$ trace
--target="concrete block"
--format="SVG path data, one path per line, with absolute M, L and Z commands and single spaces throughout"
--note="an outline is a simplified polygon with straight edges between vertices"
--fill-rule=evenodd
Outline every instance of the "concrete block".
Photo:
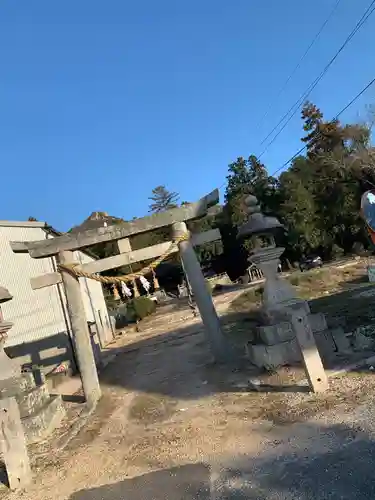
M 23 392 L 29 391 L 33 389 L 38 385 L 44 384 L 45 379 L 42 373 L 37 370 L 23 373 L 18 377 L 14 377 L 4 380 L 0 380 L 0 399 L 7 397 L 12 397 Z
M 330 330 L 323 330 L 325 331 L 315 332 L 314 336 L 317 348 L 321 356 L 328 356 L 336 351 L 336 345 L 333 338 L 332 334 Z
M 247 349 L 249 359 L 256 367 L 270 367 L 274 368 L 288 364 L 292 364 L 301 360 L 301 353 L 296 339 L 291 340 L 273 345 L 253 344 L 248 344 Z
M 287 321 L 280 321 L 276 323 L 268 326 L 258 327 L 257 331 L 260 338 L 266 345 L 272 345 L 289 340 L 293 339 L 295 336 L 291 323 Z M 326 319 L 324 313 L 317 313 L 315 314 L 308 314 L 308 319 L 313 333 L 316 333 L 324 331 L 328 329 Z
M 346 334 L 345 333 L 343 329 L 338 327 L 339 328 L 332 329 L 331 332 L 334 342 L 336 346 L 336 349 L 338 353 L 348 353 L 352 351 L 351 345 L 350 344 L 350 340 Z
M 21 418 L 24 418 L 36 412 L 47 403 L 50 398 L 49 392 L 47 384 L 45 384 L 36 387 L 29 391 L 20 393 L 16 397 L 17 402 L 19 407 Z
M 295 335 L 292 326 L 289 322 L 281 322 L 275 325 L 257 327 L 257 331 L 258 335 L 262 341 L 267 345 L 272 345 L 292 339 Z
M 351 345 L 354 351 L 371 351 L 375 348 L 375 343 L 374 338 L 370 335 L 374 335 L 373 331 L 374 327 L 370 326 L 366 327 L 358 327 L 351 337 Z
M 65 415 L 65 410 L 62 403 L 61 395 L 55 395 L 50 398 L 46 404 L 35 413 L 27 417 L 22 419 L 22 422 L 26 439 L 28 444 L 35 443 L 44 440 L 58 426 Z
M 321 332 L 327 330 L 328 328 L 325 316 L 323 313 L 313 313 L 308 315 L 308 320 L 310 324 L 311 330 L 312 328 L 313 333 Z

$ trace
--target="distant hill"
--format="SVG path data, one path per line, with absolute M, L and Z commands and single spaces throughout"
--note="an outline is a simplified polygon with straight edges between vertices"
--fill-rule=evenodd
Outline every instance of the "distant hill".
M 95 211 L 84 221 L 79 225 L 75 226 L 68 231 L 72 233 L 76 233 L 92 229 L 96 229 L 102 227 L 106 225 L 109 226 L 125 222 L 125 220 L 121 218 L 110 215 L 106 212 Z M 210 217 L 214 216 L 218 214 L 222 211 L 222 205 L 217 205 L 208 209 L 208 216 Z
M 79 225 L 75 226 L 68 231 L 72 233 L 76 233 L 84 231 L 93 229 L 97 229 L 106 225 L 108 226 L 117 224 L 125 221 L 123 219 L 109 215 L 107 212 L 103 212 L 95 211 L 84 221 Z

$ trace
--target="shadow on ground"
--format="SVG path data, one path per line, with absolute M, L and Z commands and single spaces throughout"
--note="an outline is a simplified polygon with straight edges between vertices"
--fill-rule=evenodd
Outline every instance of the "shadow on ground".
M 220 459 L 220 463 L 207 465 L 202 463 L 185 465 L 169 469 L 160 470 L 113 484 L 77 492 L 71 496 L 71 500 L 167 500 L 284 500 L 309 500 L 313 499 L 352 500 L 375 498 L 375 482 L 373 478 L 375 463 L 375 447 L 372 438 L 364 432 L 342 425 L 322 426 L 306 424 L 292 426 L 281 437 L 278 430 L 273 431 L 276 437 L 258 457 L 242 456 L 229 459 Z
M 118 386 L 141 392 L 159 394 L 175 398 L 190 399 L 204 396 L 218 392 L 226 392 L 239 389 L 232 386 L 233 380 L 238 378 L 241 372 L 241 378 L 254 376 L 254 368 L 248 364 L 243 362 L 241 350 L 229 339 L 227 343 L 227 349 L 229 353 L 229 362 L 223 365 L 215 365 L 206 340 L 201 322 L 177 328 L 172 332 L 161 333 L 155 337 L 136 341 L 128 346 L 112 350 L 116 355 L 115 361 L 107 366 L 100 374 L 101 383 L 110 386 Z M 246 314 L 241 316 L 237 313 L 227 317 L 226 321 L 242 321 L 244 331 L 238 335 L 246 335 L 250 324 L 242 320 L 246 319 Z
M 292 366 L 299 375 L 295 380 L 286 380 L 260 386 L 259 380 L 264 374 L 246 359 L 244 346 L 252 337 L 256 321 L 253 314 L 236 312 L 226 314 L 220 318 L 226 332 L 228 363 L 219 365 L 213 363 L 201 323 L 180 327 L 171 332 L 162 333 L 154 337 L 137 341 L 127 346 L 112 350 L 116 355 L 116 362 L 110 363 L 100 375 L 101 383 L 110 386 L 118 386 L 138 392 L 164 395 L 172 398 L 185 399 L 194 399 L 216 393 L 260 391 L 267 392 L 288 392 L 307 391 L 306 382 L 300 383 L 305 377 L 301 362 Z M 333 369 L 341 367 L 372 355 L 364 352 L 354 353 L 345 358 L 332 351 L 322 356 L 325 368 Z
M 189 464 L 184 466 L 161 470 L 143 475 L 135 478 L 125 480 L 114 484 L 75 493 L 70 500 L 123 500 L 127 499 L 132 500 L 168 500 L 183 499 L 190 500 L 199 499 L 206 500 L 210 499 L 210 471 L 209 467 L 203 464 Z

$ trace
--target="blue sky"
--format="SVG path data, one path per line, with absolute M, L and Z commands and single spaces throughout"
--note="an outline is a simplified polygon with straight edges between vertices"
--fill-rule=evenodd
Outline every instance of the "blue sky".
M 1 219 L 24 220 L 31 215 L 64 231 L 98 210 L 129 219 L 147 214 L 151 189 L 160 183 L 180 193 L 182 200 L 193 201 L 224 183 L 228 164 L 237 157 L 260 153 L 262 139 L 320 72 L 342 43 L 369 4 L 371 0 L 342 0 L 336 13 L 280 99 L 276 103 L 274 97 L 337 0 L 318 0 L 314 2 L 267 0 L 188 0 L 137 0 L 77 0 L 2 0 L 0 7 L 0 111 Z M 375 18 L 375 13 L 344 51 L 312 94 L 311 99 L 321 107 L 327 117 L 331 117 L 375 76 Z M 299 112 L 262 158 L 271 174 L 300 147 L 301 124 Z M 344 120 L 366 119 L 366 105 L 374 103 L 375 89 L 371 89 L 342 116 Z M 272 102 L 274 110 L 259 124 L 264 112 Z

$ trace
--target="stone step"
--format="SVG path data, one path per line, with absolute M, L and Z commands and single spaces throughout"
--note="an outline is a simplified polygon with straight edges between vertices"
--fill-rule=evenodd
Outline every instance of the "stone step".
M 45 381 L 44 375 L 38 371 L 31 371 L 23 373 L 18 377 L 14 377 L 4 380 L 0 380 L 0 399 L 8 397 L 12 397 L 17 395 L 23 392 L 29 391 L 33 389 L 38 385 L 42 385 Z
M 20 412 L 21 418 L 24 418 L 30 415 L 34 414 L 42 407 L 47 403 L 50 398 L 49 392 L 47 384 L 43 384 L 43 385 L 35 387 L 30 390 L 16 395 L 16 399 L 18 403 Z
M 40 408 L 37 412 L 30 416 L 22 419 L 26 439 L 28 444 L 39 442 L 47 438 L 56 427 L 58 426 L 65 415 L 65 410 L 63 406 L 61 395 L 52 395 L 44 406 Z

